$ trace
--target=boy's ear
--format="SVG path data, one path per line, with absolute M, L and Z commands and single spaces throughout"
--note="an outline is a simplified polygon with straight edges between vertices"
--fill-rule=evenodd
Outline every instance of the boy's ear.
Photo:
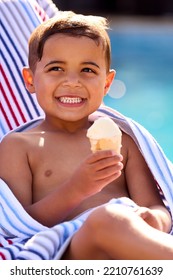
M 26 67 L 24 67 L 22 72 L 24 81 L 25 83 L 25 85 L 27 89 L 30 93 L 35 93 L 35 90 L 33 82 L 33 74 L 30 68 Z
M 105 86 L 104 90 L 104 94 L 105 96 L 108 92 L 115 77 L 116 73 L 116 71 L 114 70 L 110 70 L 108 74 L 107 75 Z

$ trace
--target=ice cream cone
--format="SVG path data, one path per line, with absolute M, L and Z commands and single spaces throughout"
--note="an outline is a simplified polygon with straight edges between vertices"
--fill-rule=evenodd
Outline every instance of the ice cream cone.
M 121 147 L 121 139 L 122 135 L 121 131 L 118 126 L 112 119 L 105 117 L 104 118 L 100 118 L 94 122 L 94 124 L 88 129 L 87 136 L 89 138 L 91 146 L 91 150 L 92 152 L 96 152 L 98 150 L 113 150 L 117 153 L 120 153 Z

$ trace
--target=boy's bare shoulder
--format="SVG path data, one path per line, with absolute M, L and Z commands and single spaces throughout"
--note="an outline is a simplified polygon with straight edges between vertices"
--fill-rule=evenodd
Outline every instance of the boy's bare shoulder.
M 29 130 L 24 131 L 16 132 L 15 131 L 11 132 L 4 136 L 4 137 L 1 142 L 2 145 L 6 145 L 6 144 L 10 145 L 11 144 L 16 144 L 14 143 L 18 144 L 23 142 L 23 143 L 27 141 L 27 142 L 31 139 L 32 139 L 34 135 L 40 134 L 40 131 L 38 127 L 38 129 L 34 128 Z
M 15 143 L 17 144 L 22 141 L 23 137 L 22 138 L 22 133 L 20 132 L 21 133 L 15 132 L 11 132 L 9 133 L 3 137 L 3 138 L 0 145 L 1 146 L 5 147 L 7 145 L 15 144 Z
M 5 165 L 5 162 L 9 161 L 12 162 L 13 160 L 17 160 L 22 154 L 26 154 L 27 152 L 29 140 L 28 136 L 25 133 L 21 132 L 20 133 L 16 132 L 12 132 L 8 134 L 2 139 L 2 140 L 0 144 L 0 152 L 1 156 L 0 163 L 3 163 L 1 164 Z
M 123 157 L 127 158 L 128 157 L 133 156 L 141 154 L 141 153 L 137 145 L 134 140 L 133 140 L 131 136 L 124 132 L 122 132 L 122 149 Z
M 28 151 L 32 149 L 35 140 L 34 133 L 34 131 L 30 130 L 27 131 L 21 132 L 12 132 L 6 135 L 2 140 L 0 144 L 0 148 L 1 160 L 0 162 L 2 162 L 2 158 L 3 159 L 11 157 L 15 157 L 17 156 L 19 158 L 21 154 L 26 155 Z
M 122 145 L 125 144 L 123 145 L 128 146 L 130 144 L 131 145 L 135 145 L 137 149 L 137 146 L 135 142 L 131 136 L 126 133 L 122 131 L 122 141 L 123 141 Z
M 20 143 L 20 145 L 25 142 L 28 138 L 28 133 L 18 132 L 12 132 L 10 133 L 5 136 L 4 137 L 1 142 L 0 146 L 4 149 L 5 147 L 10 148 L 10 146 L 18 146 Z

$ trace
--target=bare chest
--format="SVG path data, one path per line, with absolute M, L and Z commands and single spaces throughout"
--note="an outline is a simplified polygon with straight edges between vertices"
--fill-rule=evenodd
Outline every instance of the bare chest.
M 62 139 L 59 141 L 50 141 L 46 143 L 45 140 L 45 145 L 41 147 L 38 146 L 30 152 L 30 164 L 33 176 L 33 202 L 37 202 L 46 196 L 60 186 L 67 180 L 69 180 L 70 177 L 81 163 L 91 153 L 90 146 L 88 139 L 74 139 L 72 138 L 67 141 Z M 88 198 L 84 201 L 70 213 L 68 219 L 70 219 L 89 208 L 97 206 L 108 201 L 113 197 L 128 196 L 125 183 L 124 172 L 119 179 L 107 186 L 100 192 L 92 197 Z

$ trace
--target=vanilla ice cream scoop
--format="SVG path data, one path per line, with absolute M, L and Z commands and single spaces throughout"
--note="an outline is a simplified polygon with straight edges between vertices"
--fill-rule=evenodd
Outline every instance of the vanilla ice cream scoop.
M 96 152 L 98 150 L 108 150 L 108 149 L 116 151 L 118 153 L 120 153 L 121 145 L 121 141 L 122 133 L 117 124 L 111 119 L 107 117 L 99 117 L 88 130 L 87 133 L 87 137 L 89 138 L 92 152 Z

